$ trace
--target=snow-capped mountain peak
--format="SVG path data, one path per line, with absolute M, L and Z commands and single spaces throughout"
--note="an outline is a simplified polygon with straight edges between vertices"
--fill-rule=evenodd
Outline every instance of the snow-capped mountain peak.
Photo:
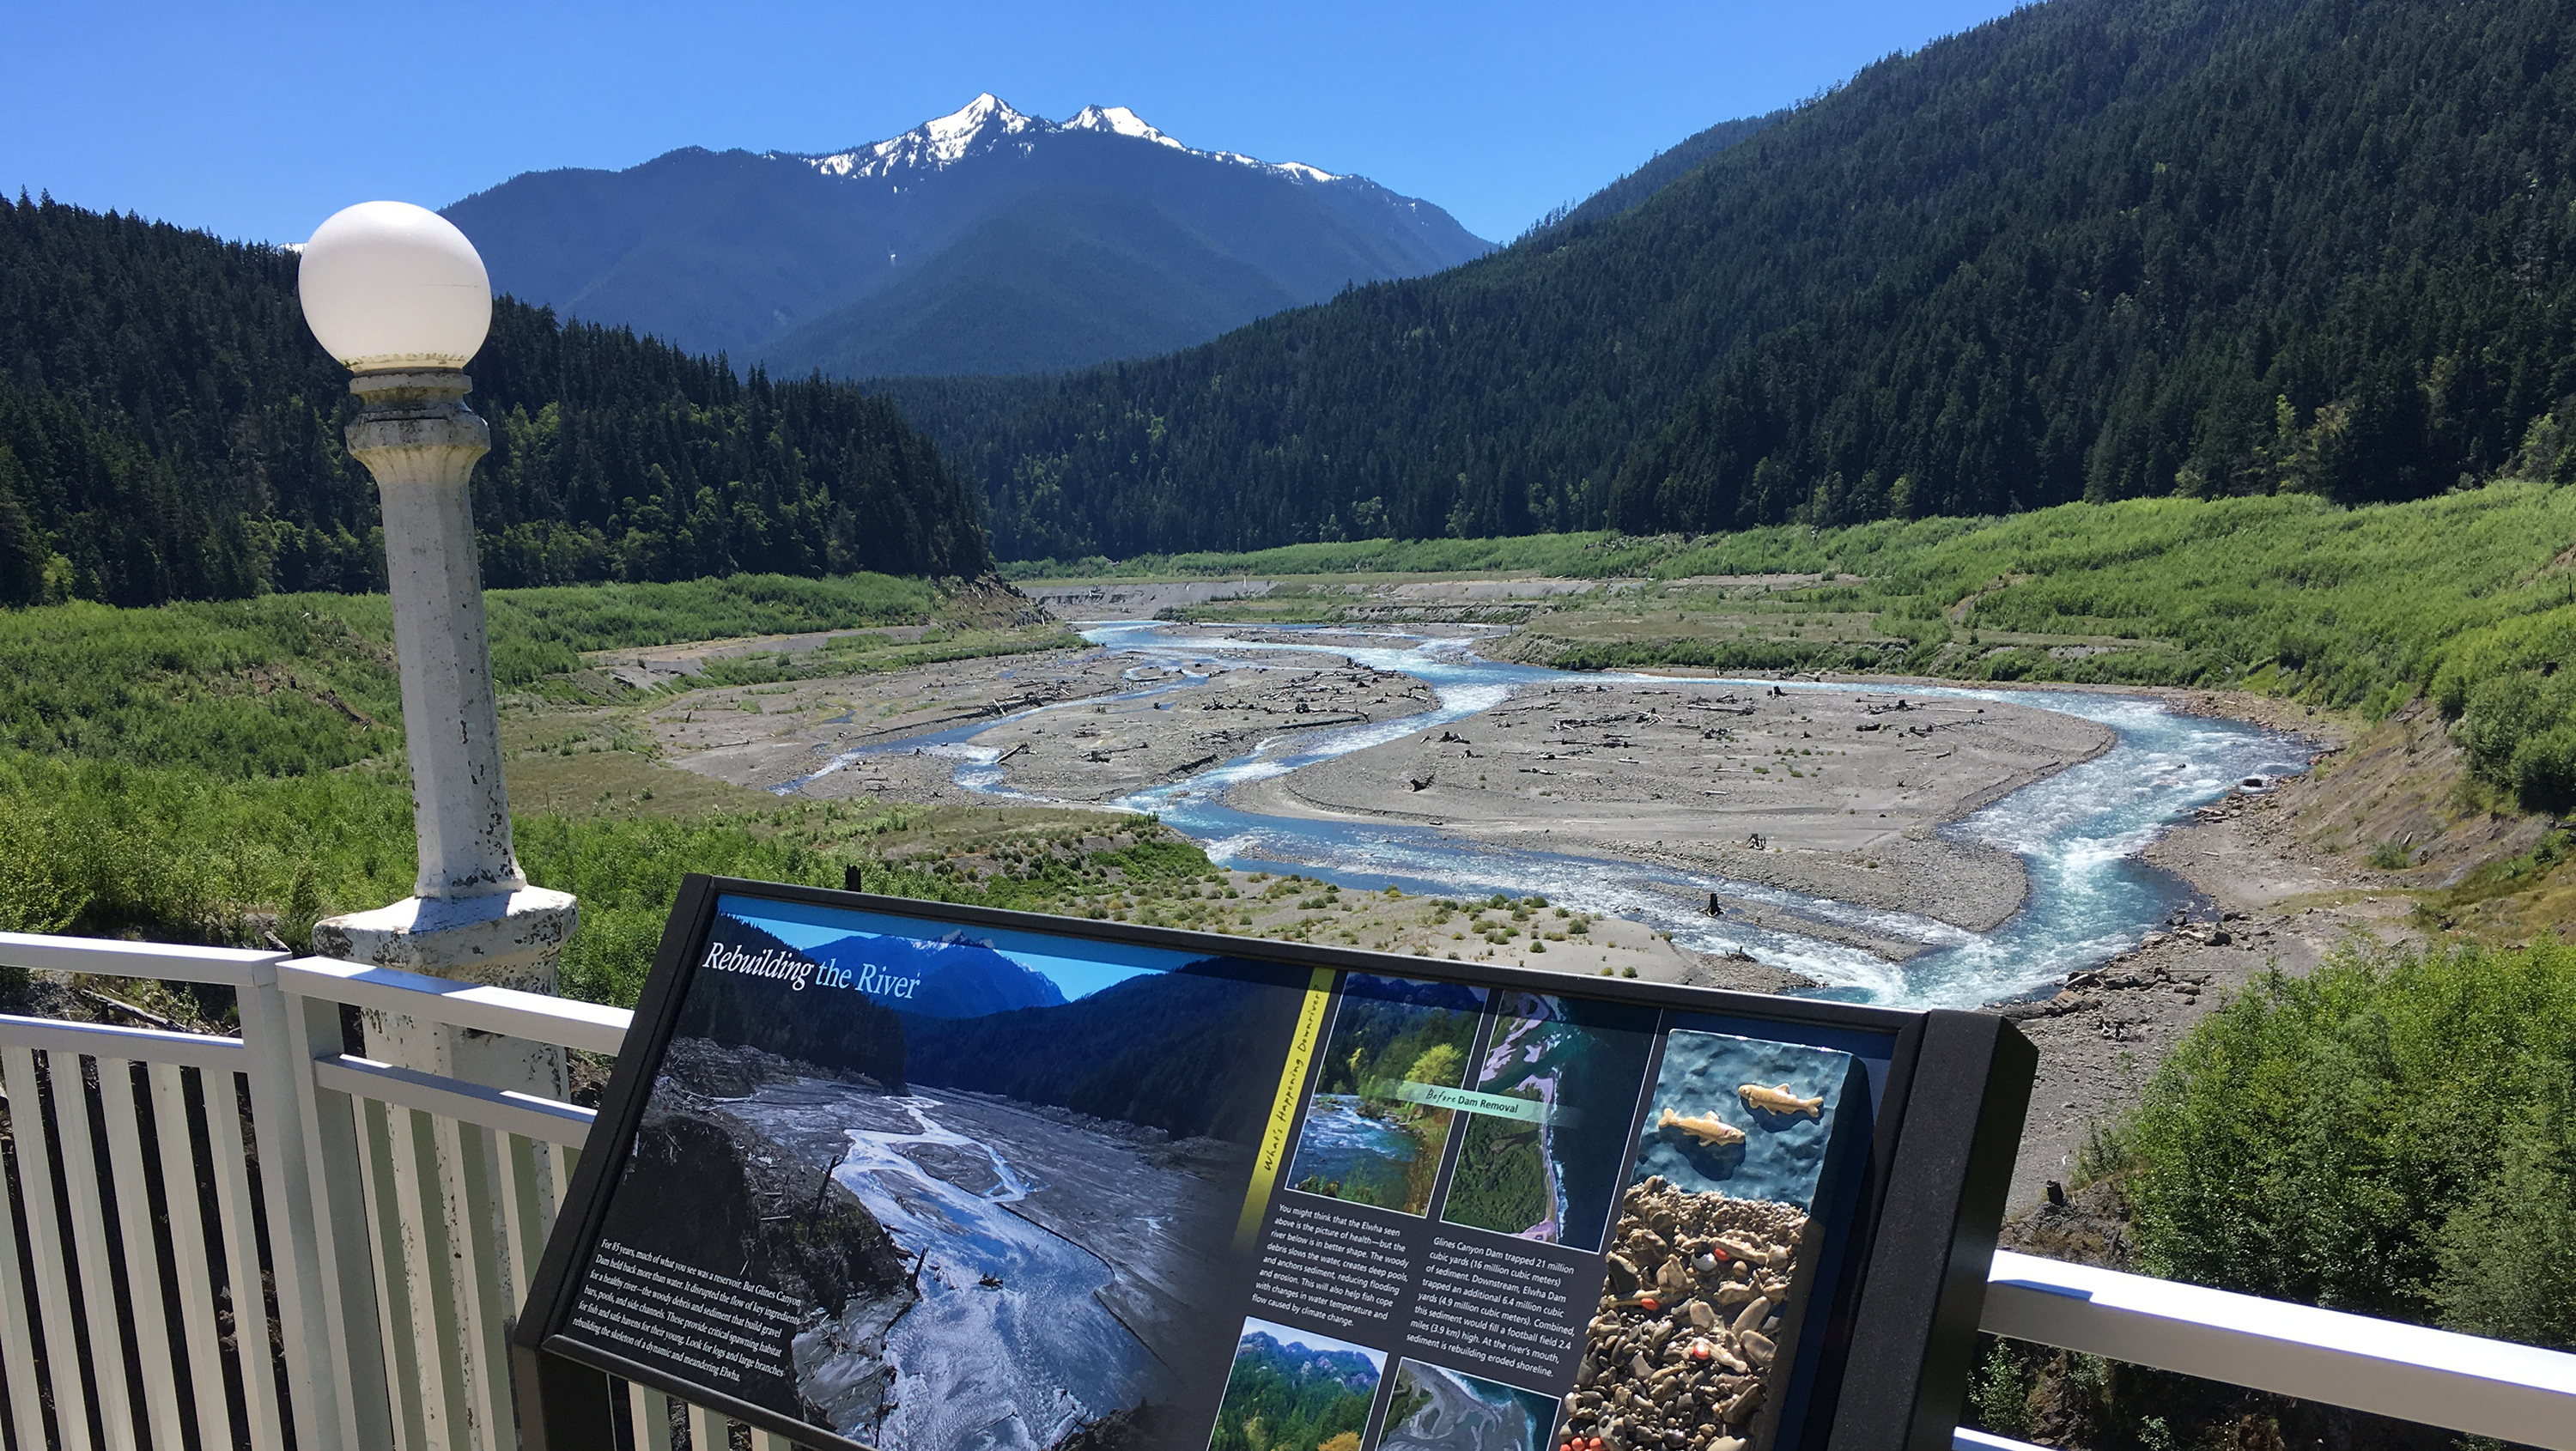
M 855 179 L 885 176 L 900 170 L 941 170 L 973 154 L 994 150 L 1028 134 L 1056 129 L 1051 123 L 1022 113 L 987 91 L 956 112 L 933 119 L 894 138 L 826 156 L 803 158 L 825 175 Z
M 1239 153 L 1195 150 L 1160 131 L 1127 107 L 1089 105 L 1061 124 L 1026 115 L 987 91 L 957 111 L 925 123 L 894 138 L 832 154 L 798 157 L 826 176 L 853 179 L 889 177 L 899 172 L 941 171 L 968 158 L 1012 146 L 1029 151 L 1040 136 L 1078 131 L 1102 133 L 1170 148 L 1186 154 L 1267 171 L 1302 183 L 1338 182 L 1341 177 L 1301 163 L 1269 163 Z
M 1099 131 L 1144 140 L 1186 151 L 1190 149 L 1145 121 L 1128 108 L 1088 105 L 1063 124 L 1064 129 Z
M 911 134 L 926 135 L 934 148 L 951 160 L 963 154 L 962 149 L 989 130 L 999 135 L 1010 135 L 1046 124 L 1018 111 L 991 93 L 982 93 L 960 110 L 928 122 Z

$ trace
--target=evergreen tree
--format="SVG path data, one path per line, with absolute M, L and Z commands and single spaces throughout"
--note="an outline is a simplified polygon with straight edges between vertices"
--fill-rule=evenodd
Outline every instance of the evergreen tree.
M 246 597 L 271 590 L 381 589 L 383 556 L 374 483 L 342 446 L 355 405 L 344 370 L 309 337 L 296 298 L 293 253 L 23 196 L 0 202 L 0 605 L 64 595 L 121 604 Z M 495 443 L 472 480 L 487 582 L 497 587 L 606 580 L 667 580 L 752 571 L 816 575 L 856 571 L 973 577 L 989 567 L 973 495 L 895 408 L 844 383 L 738 378 L 724 358 L 696 358 L 626 331 L 571 324 L 505 298 L 496 302 L 490 338 L 468 369 Z

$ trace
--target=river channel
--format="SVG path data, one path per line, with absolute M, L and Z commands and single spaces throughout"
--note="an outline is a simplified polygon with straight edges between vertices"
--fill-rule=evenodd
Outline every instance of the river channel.
M 1473 842 L 1422 826 L 1277 817 L 1227 805 L 1228 790 L 1485 712 L 1526 688 L 1566 682 L 1669 682 L 1669 677 L 1565 672 L 1480 658 L 1471 640 L 1333 628 L 1330 643 L 1297 644 L 1294 632 L 1266 626 L 1259 640 L 1147 620 L 1080 624 L 1082 636 L 1108 651 L 1184 677 L 1140 688 L 1137 696 L 1190 687 L 1222 656 L 1306 650 L 1417 678 L 1437 692 L 1437 709 L 1396 719 L 1266 742 L 1250 753 L 1113 803 L 1124 809 L 1154 813 L 1228 867 L 1299 872 L 1345 886 L 1463 896 L 1543 894 L 1556 903 L 1648 923 L 1683 947 L 1714 954 L 1740 951 L 1827 985 L 1818 995 L 1906 1007 L 1968 1006 L 2023 994 L 2129 946 L 2193 896 L 2188 886 L 2142 859 L 2152 839 L 2246 779 L 2303 771 L 2312 753 L 2299 739 L 2233 720 L 2183 714 L 2138 694 L 1905 685 L 1907 696 L 1998 702 L 2075 716 L 2109 727 L 2116 741 L 2105 753 L 2027 786 L 1943 829 L 2017 854 L 2030 880 L 2024 907 L 1992 933 L 1973 933 L 1925 916 L 1875 909 L 1641 861 L 1612 861 Z M 1698 914 L 1687 903 L 1711 889 L 1923 947 L 1902 963 L 1840 943 Z M 980 792 L 1018 796 L 992 751 L 970 743 L 996 723 L 990 721 L 849 753 L 824 770 L 882 751 L 926 749 L 958 760 L 957 782 Z M 1847 693 L 1854 683 L 1714 680 L 1704 682 Z

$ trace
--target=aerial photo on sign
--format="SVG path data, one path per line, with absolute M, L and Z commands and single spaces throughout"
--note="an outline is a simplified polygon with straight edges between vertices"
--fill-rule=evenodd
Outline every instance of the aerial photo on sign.
M 1558 1408 L 1555 1398 L 1408 1358 L 1400 1365 L 1391 1402 L 1375 1451 L 1543 1451 Z
M 1306 976 L 1161 950 L 997 932 L 945 930 L 849 910 L 721 898 L 572 1324 L 628 1356 L 861 1442 L 894 1446 L 1156 1445 L 1205 1433 L 1235 1319 L 1206 1307 L 1251 1179 L 1253 1155 L 1306 986 Z
M 1652 1047 L 1653 1012 L 1598 1001 L 1527 994 L 1507 994 L 1474 1082 L 1473 1108 L 1442 1212 L 1443 1221 L 1586 1250 L 1597 1250 L 1625 1158 L 1625 1133 Z

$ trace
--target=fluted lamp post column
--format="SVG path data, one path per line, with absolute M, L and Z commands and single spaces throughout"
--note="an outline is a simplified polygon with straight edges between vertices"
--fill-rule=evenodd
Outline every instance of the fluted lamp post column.
M 463 403 L 472 382 L 462 370 L 489 332 L 489 276 L 468 239 L 444 218 L 415 205 L 379 201 L 349 207 L 323 222 L 301 254 L 299 289 L 307 322 L 322 345 L 355 374 L 350 387 L 364 404 L 346 432 L 349 452 L 367 465 L 379 484 L 418 848 L 415 894 L 393 905 L 323 920 L 314 927 L 314 950 L 326 956 L 525 990 L 553 992 L 561 951 L 577 920 L 572 896 L 529 886 L 514 854 L 468 480 L 472 466 L 489 448 L 489 427 Z M 463 1030 L 434 1030 L 376 1013 L 367 1019 L 370 1056 L 500 1087 L 560 1096 L 565 1088 L 562 1050 Z

